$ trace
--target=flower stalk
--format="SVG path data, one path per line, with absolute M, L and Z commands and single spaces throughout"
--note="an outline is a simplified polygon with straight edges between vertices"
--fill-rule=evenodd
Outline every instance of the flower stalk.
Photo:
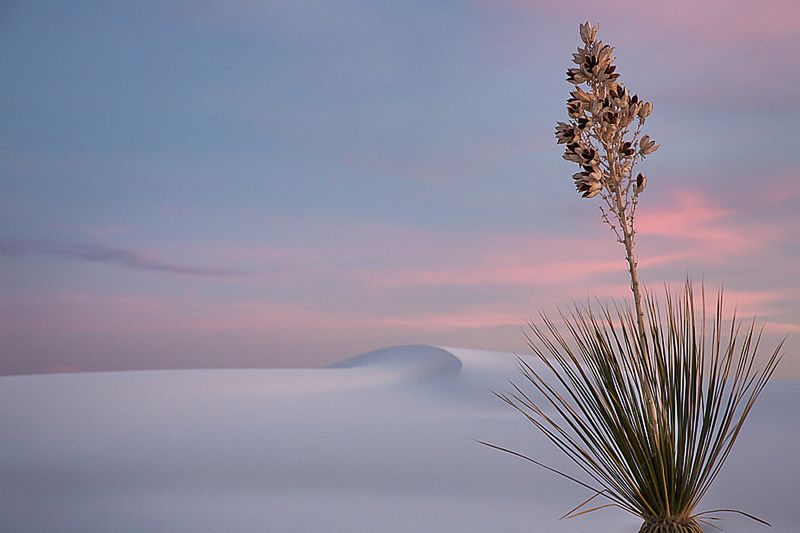
M 640 173 L 634 175 L 635 164 L 660 148 L 647 134 L 641 135 L 641 129 L 653 108 L 652 103 L 641 100 L 620 82 L 613 55 L 614 48 L 597 40 L 598 26 L 587 22 L 580 25 L 580 33 L 583 44 L 573 55 L 573 62 L 576 66 L 567 70 L 567 81 L 576 86 L 566 104 L 570 122 L 559 122 L 556 127 L 557 143 L 565 145 L 564 159 L 579 164 L 581 171 L 572 175 L 576 189 L 583 198 L 601 197 L 603 221 L 611 227 L 620 243 L 624 245 L 636 313 L 638 336 L 643 354 L 647 354 L 644 315 L 635 246 L 635 214 L 639 196 L 646 189 L 647 177 Z

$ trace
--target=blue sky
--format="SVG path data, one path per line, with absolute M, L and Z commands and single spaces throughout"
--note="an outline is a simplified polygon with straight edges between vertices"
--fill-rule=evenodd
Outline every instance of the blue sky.
M 769 320 L 769 336 L 800 330 L 799 204 L 800 12 L 793 2 L 631 2 L 615 0 L 600 7 L 588 2 L 166 2 L 114 3 L 12 2 L 0 7 L 0 101 L 0 340 L 2 373 L 140 368 L 323 365 L 362 351 L 397 343 L 426 343 L 525 351 L 521 327 L 529 315 L 587 295 L 627 297 L 623 256 L 592 202 L 578 199 L 551 132 L 556 121 L 566 118 L 564 71 L 578 42 L 577 24 L 586 18 L 601 22 L 601 38 L 614 45 L 625 84 L 656 105 L 647 130 L 663 146 L 642 168 L 651 178 L 641 208 L 640 252 L 643 278 L 648 284 L 677 283 L 687 274 L 714 287 L 723 284 L 742 310 Z M 800 375 L 800 356 L 784 364 L 785 375 Z

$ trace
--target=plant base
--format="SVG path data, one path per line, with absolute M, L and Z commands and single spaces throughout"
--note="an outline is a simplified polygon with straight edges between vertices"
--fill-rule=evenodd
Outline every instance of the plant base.
M 694 519 L 687 517 L 655 517 L 647 519 L 640 529 L 638 533 L 703 533 L 701 527 Z

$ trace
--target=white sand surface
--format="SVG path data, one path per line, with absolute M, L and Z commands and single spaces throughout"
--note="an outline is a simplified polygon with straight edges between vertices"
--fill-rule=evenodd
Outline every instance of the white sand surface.
M 531 464 L 478 444 L 475 439 L 487 440 L 532 455 L 546 463 L 576 472 L 535 430 L 489 391 L 507 389 L 507 379 L 518 378 L 513 355 L 427 346 L 404 346 L 370 352 L 327 369 L 179 370 L 0 377 L 0 531 L 129 532 L 227 532 L 232 531 L 373 533 L 378 532 L 637 532 L 638 520 L 618 510 L 603 510 L 586 517 L 559 521 L 558 517 L 589 496 L 585 490 Z M 771 530 L 730 514 L 721 525 L 729 532 L 800 532 L 800 416 L 800 382 L 775 380 L 766 389 L 725 469 L 703 503 L 703 509 L 738 508 L 773 522 Z

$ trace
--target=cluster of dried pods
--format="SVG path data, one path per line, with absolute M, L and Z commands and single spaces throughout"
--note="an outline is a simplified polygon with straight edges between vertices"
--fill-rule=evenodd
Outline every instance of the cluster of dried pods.
M 597 40 L 598 25 L 587 22 L 580 25 L 580 34 L 584 45 L 573 54 L 573 61 L 577 66 L 567 70 L 567 80 L 576 86 L 566 104 L 570 122 L 559 122 L 556 127 L 557 143 L 567 145 L 563 158 L 580 165 L 581 171 L 573 175 L 577 191 L 586 199 L 602 194 L 616 218 L 625 218 L 625 214 L 632 215 L 637 196 L 646 186 L 646 177 L 640 173 L 633 178 L 633 168 L 637 160 L 655 152 L 659 146 L 647 135 L 640 135 L 641 127 L 652 111 L 652 104 L 631 93 L 619 80 L 619 75 L 614 64 L 613 47 Z

